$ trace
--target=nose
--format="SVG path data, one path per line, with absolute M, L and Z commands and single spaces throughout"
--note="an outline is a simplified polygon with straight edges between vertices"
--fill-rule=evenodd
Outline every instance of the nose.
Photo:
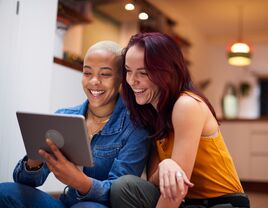
M 97 85 L 101 83 L 101 81 L 98 76 L 94 76 L 88 81 L 93 85 Z
M 136 84 L 137 84 L 138 80 L 135 74 L 136 73 L 128 73 L 127 76 L 127 81 L 130 86 L 132 86 Z

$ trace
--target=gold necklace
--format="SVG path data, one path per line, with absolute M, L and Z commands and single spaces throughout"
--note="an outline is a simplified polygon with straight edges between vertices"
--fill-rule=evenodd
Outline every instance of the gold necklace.
M 98 124 L 104 124 L 108 122 L 110 118 L 109 116 L 107 119 L 99 121 L 92 119 Z
M 109 120 L 111 118 L 109 117 L 106 119 L 102 121 L 96 121 L 91 115 L 91 120 L 92 124 L 91 125 L 87 124 L 87 126 L 89 133 L 88 131 L 89 135 L 89 139 L 91 140 L 95 134 L 97 134 L 105 125 Z M 98 127 L 94 130 L 91 128 L 89 127 L 93 127 L 92 126 Z
M 101 116 L 96 115 L 89 107 L 88 110 L 88 114 L 90 114 L 93 116 L 91 117 L 94 122 L 98 124 L 104 124 L 108 122 L 110 118 L 111 114 L 112 116 L 113 111 L 108 113 L 107 115 Z M 100 118 L 105 118 L 107 119 L 101 120 L 94 119 L 94 117 L 97 118 L 102 119 Z
M 98 133 L 105 125 L 102 125 L 106 123 L 107 123 L 109 119 L 108 120 L 107 118 L 105 123 L 97 123 L 99 124 L 103 124 L 101 125 L 89 134 L 90 140 L 92 139 L 94 135 Z

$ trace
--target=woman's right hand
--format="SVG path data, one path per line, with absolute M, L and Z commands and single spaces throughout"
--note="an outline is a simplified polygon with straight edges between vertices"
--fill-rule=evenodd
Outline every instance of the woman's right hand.
M 158 169 L 159 171 L 159 183 L 160 191 L 162 195 L 164 198 L 168 198 L 173 200 L 177 200 L 179 198 L 184 198 L 187 192 L 189 187 L 193 187 L 194 184 L 191 183 L 185 173 L 182 169 L 174 160 L 170 159 L 165 159 L 159 163 Z

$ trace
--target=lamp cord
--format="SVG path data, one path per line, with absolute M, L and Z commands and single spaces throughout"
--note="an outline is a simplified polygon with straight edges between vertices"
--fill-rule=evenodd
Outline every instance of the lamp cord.
M 238 7 L 238 16 L 239 14 L 238 18 L 239 16 L 238 21 L 238 41 L 241 42 L 242 42 L 243 30 L 243 7 L 244 6 L 240 5 Z

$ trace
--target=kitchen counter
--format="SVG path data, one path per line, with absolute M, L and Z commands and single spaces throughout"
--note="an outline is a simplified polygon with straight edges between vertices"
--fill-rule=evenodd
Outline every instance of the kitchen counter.
M 223 121 L 224 123 L 227 122 L 267 122 L 268 120 L 268 116 L 263 116 L 261 117 L 253 119 L 241 118 L 230 119 L 220 118 L 219 117 L 219 121 L 222 123 Z

